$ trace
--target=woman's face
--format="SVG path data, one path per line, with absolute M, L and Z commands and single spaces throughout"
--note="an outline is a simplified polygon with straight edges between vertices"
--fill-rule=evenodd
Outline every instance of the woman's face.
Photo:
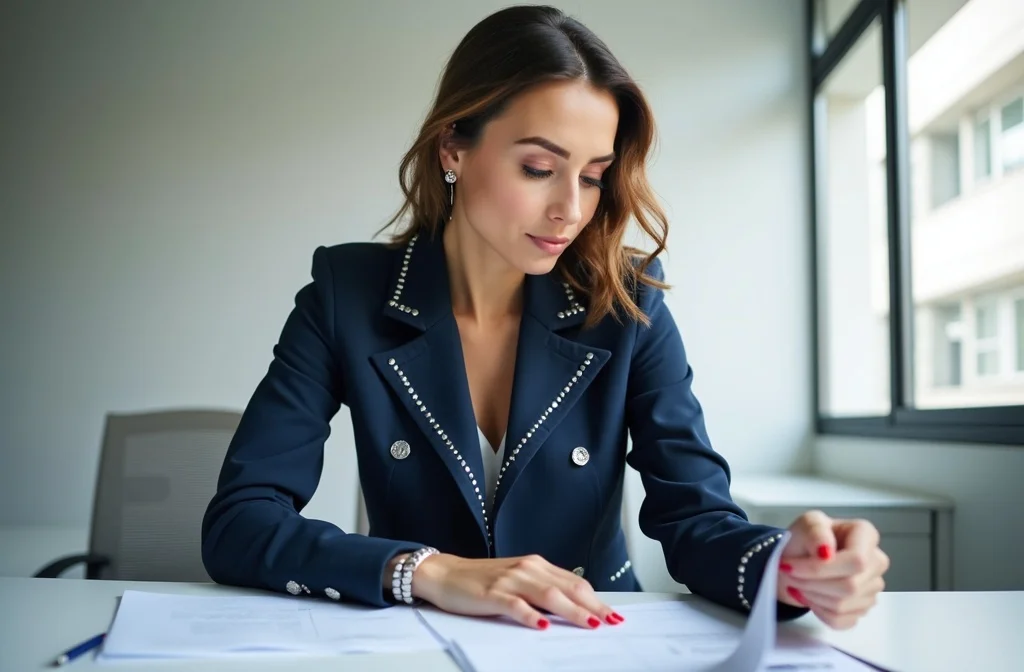
M 477 237 L 513 268 L 530 275 L 551 272 L 559 256 L 591 220 L 601 198 L 603 174 L 612 160 L 619 111 L 612 95 L 583 81 L 548 83 L 517 96 L 503 113 L 485 125 L 478 143 L 472 149 L 452 152 L 442 148 L 441 158 L 444 169 L 453 169 L 458 176 L 453 224 L 468 229 L 459 233 Z

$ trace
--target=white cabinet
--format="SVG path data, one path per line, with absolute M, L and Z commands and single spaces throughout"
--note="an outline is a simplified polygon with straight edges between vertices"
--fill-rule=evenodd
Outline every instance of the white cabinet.
M 834 518 L 862 518 L 871 521 L 882 535 L 880 545 L 892 561 L 886 576 L 886 591 L 913 591 L 952 590 L 952 502 L 942 498 L 814 476 L 796 475 L 748 475 L 738 474 L 733 477 L 731 492 L 733 498 L 747 513 L 752 522 L 787 528 L 804 510 L 817 509 Z

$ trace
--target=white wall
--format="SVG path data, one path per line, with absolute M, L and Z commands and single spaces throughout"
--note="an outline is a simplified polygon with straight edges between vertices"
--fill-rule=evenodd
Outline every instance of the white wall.
M 472 24 L 504 3 L 479 1 L 342 3 L 190 2 L 20 3 L 0 11 L 4 95 L 0 99 L 0 278 L 5 291 L 0 296 L 0 409 L 0 524 L 88 524 L 104 413 L 187 405 L 242 408 L 262 374 L 295 292 L 307 281 L 314 246 L 369 238 L 398 205 L 397 164 L 424 113 L 446 56 Z M 668 302 L 681 324 L 716 444 L 738 471 L 782 470 L 807 463 L 810 398 L 805 106 L 802 1 L 788 0 L 621 2 L 561 2 L 602 36 L 648 92 L 660 124 L 661 144 L 650 174 L 673 222 L 667 278 L 677 286 Z M 353 460 L 345 412 L 329 444 L 325 478 L 308 514 L 348 524 L 352 517 Z
M 847 480 L 884 485 L 947 497 L 953 501 L 954 590 L 1024 590 L 1024 536 L 1021 522 L 1024 518 L 1024 490 L 1020 485 L 1020 477 L 1024 472 L 1024 451 L 1017 447 L 834 437 L 822 437 L 817 440 L 815 452 L 816 471 Z

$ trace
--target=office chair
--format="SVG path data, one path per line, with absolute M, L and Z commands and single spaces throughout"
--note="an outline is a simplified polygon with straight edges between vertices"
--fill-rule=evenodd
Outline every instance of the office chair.
M 84 563 L 86 579 L 210 582 L 201 559 L 201 523 L 206 508 L 216 489 L 217 480 L 228 446 L 241 418 L 238 412 L 201 410 L 180 410 L 133 414 L 108 414 L 105 425 L 99 472 L 97 477 L 88 553 L 59 558 L 37 572 L 37 578 L 56 578 L 69 568 Z

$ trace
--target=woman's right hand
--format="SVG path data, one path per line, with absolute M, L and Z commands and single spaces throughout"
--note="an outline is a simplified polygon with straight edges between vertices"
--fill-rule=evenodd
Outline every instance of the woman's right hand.
M 489 559 L 469 559 L 447 554 L 436 554 L 425 559 L 413 574 L 412 595 L 451 613 L 479 616 L 506 616 L 528 627 L 543 630 L 551 624 L 541 609 L 583 628 L 596 628 L 603 622 L 614 626 L 625 620 L 599 599 L 588 581 L 550 563 L 538 555 Z

